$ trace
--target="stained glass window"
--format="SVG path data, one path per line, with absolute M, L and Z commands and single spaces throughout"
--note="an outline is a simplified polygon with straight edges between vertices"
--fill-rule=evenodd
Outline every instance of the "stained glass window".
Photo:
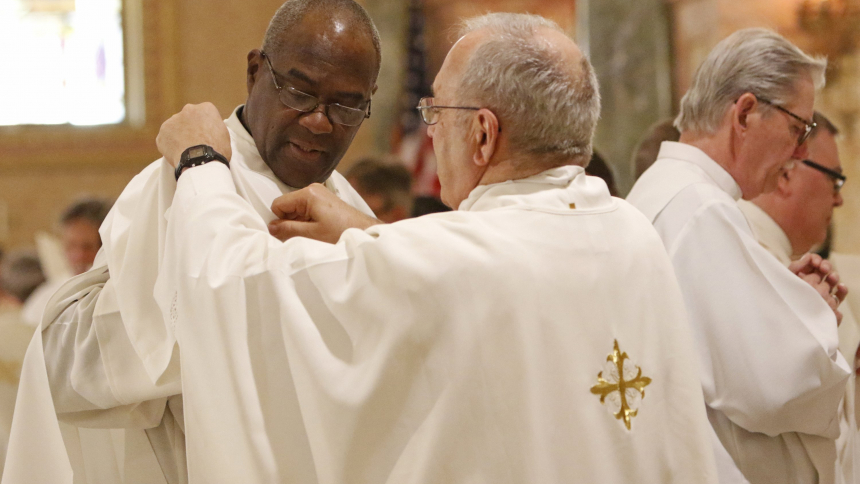
M 121 123 L 126 115 L 121 0 L 0 0 L 0 125 L 51 124 L 95 125 Z

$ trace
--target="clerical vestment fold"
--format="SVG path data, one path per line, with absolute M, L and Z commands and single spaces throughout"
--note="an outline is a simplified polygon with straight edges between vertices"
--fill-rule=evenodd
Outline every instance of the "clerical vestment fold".
M 529 483 L 714 483 L 716 478 L 696 361 L 682 300 L 661 242 L 646 219 L 624 201 L 610 197 L 603 181 L 585 175 L 581 167 L 562 167 L 525 179 L 476 188 L 458 211 L 346 232 L 336 245 L 300 238 L 281 243 L 272 240 L 249 204 L 237 195 L 226 167 L 209 165 L 187 171 L 180 180 L 168 225 L 159 302 L 165 319 L 174 321 L 181 354 L 189 475 L 192 483 Z
M 638 180 L 627 200 L 645 214 L 658 231 L 675 268 L 695 338 L 707 411 L 714 431 L 714 450 L 721 482 L 760 484 L 779 482 L 832 484 L 843 481 L 837 469 L 835 440 L 839 434 L 839 408 L 851 370 L 838 350 L 836 316 L 815 290 L 791 272 L 757 242 L 737 203 L 742 191 L 730 174 L 700 149 L 683 143 L 663 142 L 657 162 Z
M 100 484 L 174 484 L 186 482 L 179 350 L 172 323 L 164 319 L 156 302 L 156 282 L 161 265 L 168 216 L 176 185 L 172 167 L 162 159 L 149 165 L 127 185 L 100 229 L 103 245 L 92 270 L 66 283 L 49 302 L 40 330 L 32 341 L 26 357 L 3 483 Z M 225 122 L 231 135 L 232 155 L 230 172 L 237 191 L 262 225 L 275 218 L 269 207 L 276 197 L 293 190 L 276 178 L 260 156 L 252 138 L 238 118 L 239 107 Z M 372 216 L 370 209 L 343 177 L 334 172 L 324 185 L 350 205 Z

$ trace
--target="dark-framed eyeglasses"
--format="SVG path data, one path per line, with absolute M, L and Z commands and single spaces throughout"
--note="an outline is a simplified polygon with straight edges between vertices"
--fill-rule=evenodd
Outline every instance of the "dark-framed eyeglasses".
M 813 121 L 808 121 L 792 112 L 765 98 L 756 96 L 759 101 L 770 106 L 771 106 L 788 115 L 800 122 L 804 125 L 804 130 L 800 135 L 797 142 L 797 146 L 802 145 L 808 138 L 817 124 Z
M 807 159 L 802 161 L 802 163 L 826 175 L 832 179 L 834 183 L 834 193 L 838 193 L 841 189 L 847 180 L 846 176 L 839 172 L 821 165 L 812 161 L 812 160 Z
M 438 123 L 440 114 L 442 109 L 479 110 L 482 108 L 465 106 L 441 106 L 435 105 L 435 97 L 425 97 L 420 99 L 419 103 L 416 109 L 420 112 L 423 122 L 430 126 Z
M 349 107 L 336 103 L 324 104 L 317 97 L 300 91 L 290 86 L 280 86 L 277 81 L 277 75 L 267 54 L 261 51 L 261 54 L 265 59 L 271 73 L 274 85 L 277 91 L 280 102 L 287 107 L 305 113 L 316 110 L 319 106 L 323 106 L 323 112 L 331 122 L 348 126 L 356 126 L 361 124 L 365 118 L 369 118 L 371 114 L 371 100 L 367 99 L 367 107 L 363 109 Z

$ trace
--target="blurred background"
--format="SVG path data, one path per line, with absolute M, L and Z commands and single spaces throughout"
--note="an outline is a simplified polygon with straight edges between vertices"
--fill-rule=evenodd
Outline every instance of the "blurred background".
M 213 102 L 225 117 L 245 99 L 246 52 L 259 46 L 268 22 L 282 0 L 229 1 L 221 0 L 0 0 L 0 245 L 8 249 L 35 248 L 38 233 L 60 233 L 60 217 L 71 203 L 85 195 L 114 200 L 132 177 L 158 156 L 154 141 L 160 123 L 187 103 Z M 374 18 L 383 39 L 383 64 L 371 118 L 365 122 L 339 169 L 343 173 L 368 157 L 404 166 L 413 178 L 413 192 L 430 198 L 438 190 L 431 148 L 413 108 L 429 86 L 453 40 L 453 28 L 461 18 L 492 11 L 531 12 L 551 18 L 561 25 L 590 56 L 600 79 L 604 108 L 595 145 L 613 174 L 621 197 L 633 184 L 632 151 L 649 126 L 673 115 L 698 63 L 718 41 L 737 29 L 759 25 L 776 30 L 807 51 L 829 57 L 828 85 L 817 98 L 817 107 L 839 127 L 842 164 L 849 180 L 843 192 L 845 206 L 835 211 L 834 249 L 860 255 L 860 125 L 860 0 L 513 0 L 358 0 Z

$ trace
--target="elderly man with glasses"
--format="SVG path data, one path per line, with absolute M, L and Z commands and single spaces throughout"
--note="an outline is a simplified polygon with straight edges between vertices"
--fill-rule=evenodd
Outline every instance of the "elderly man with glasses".
M 786 266 L 826 240 L 834 209 L 841 206 L 843 201 L 840 191 L 847 179 L 843 174 L 836 141 L 839 132 L 832 122 L 819 112 L 815 112 L 813 119 L 816 126 L 807 142 L 807 159 L 791 164 L 782 175 L 775 190 L 757 197 L 751 201 L 739 200 L 738 204 L 749 222 L 757 241 Z M 851 378 L 845 395 L 840 436 L 837 442 L 840 462 L 847 482 L 858 482 L 854 477 L 854 450 L 857 428 L 854 412 L 854 378 Z M 860 329 L 849 305 L 844 303 L 840 308 L 842 319 L 839 329 L 839 349 L 856 370 L 857 351 L 860 340 Z
M 43 318 L 43 329 L 30 349 L 22 383 L 23 400 L 19 400 L 3 483 L 78 483 L 89 482 L 174 484 L 188 482 L 184 442 L 185 423 L 180 374 L 180 350 L 170 315 L 163 317 L 156 304 L 158 269 L 166 232 L 166 218 L 178 177 L 184 167 L 230 159 L 231 174 L 241 198 L 261 224 L 276 218 L 270 207 L 276 197 L 314 183 L 370 216 L 370 209 L 342 176 L 334 171 L 365 118 L 370 116 L 370 99 L 375 89 L 381 60 L 379 34 L 365 10 L 352 0 L 289 0 L 274 15 L 260 49 L 251 50 L 247 58 L 247 101 L 223 122 L 232 142 L 216 151 L 209 146 L 191 147 L 183 156 L 183 165 L 177 171 L 162 159 L 149 166 L 128 185 L 100 230 L 105 244 L 91 271 L 72 280 L 54 296 Z
M 815 127 L 813 105 L 815 89 L 824 84 L 825 61 L 811 58 L 777 34 L 761 29 L 746 29 L 733 34 L 718 44 L 699 68 L 689 91 L 683 96 L 676 124 L 681 133 L 680 142 L 664 142 L 657 160 L 636 183 L 627 200 L 647 215 L 661 236 L 680 283 L 696 341 L 701 378 L 721 483 L 842 483 L 844 478 L 838 467 L 836 439 L 840 434 L 840 408 L 851 368 L 838 350 L 837 325 L 841 317 L 837 308 L 848 292 L 828 262 L 808 254 L 786 267 L 760 245 L 736 202 L 739 198 L 751 199 L 779 188 L 788 177 L 807 176 L 829 200 L 825 211 L 829 212 L 839 197 L 836 191 L 841 182 L 836 162 L 809 153 L 807 140 Z
M 437 483 L 550 484 L 714 483 L 716 477 L 689 329 L 670 263 L 653 228 L 631 205 L 610 196 L 604 181 L 584 174 L 599 113 L 598 85 L 590 62 L 558 26 L 538 16 L 492 13 L 469 21 L 433 83 L 434 98 L 422 100 L 420 108 L 436 153 L 443 201 L 457 210 L 384 225 L 361 214 L 316 185 L 277 199 L 273 208 L 283 219 L 264 225 L 242 204 L 228 170 L 220 163 L 191 168 L 181 175 L 171 213 L 163 263 L 164 311 L 177 313 L 185 396 L 190 471 L 201 482 Z M 202 141 L 223 145 L 227 137 L 210 106 L 188 108 L 163 125 L 158 148 L 174 163 L 185 148 Z M 214 402 L 216 412 L 191 412 Z M 192 457 L 211 464 L 195 467 Z

